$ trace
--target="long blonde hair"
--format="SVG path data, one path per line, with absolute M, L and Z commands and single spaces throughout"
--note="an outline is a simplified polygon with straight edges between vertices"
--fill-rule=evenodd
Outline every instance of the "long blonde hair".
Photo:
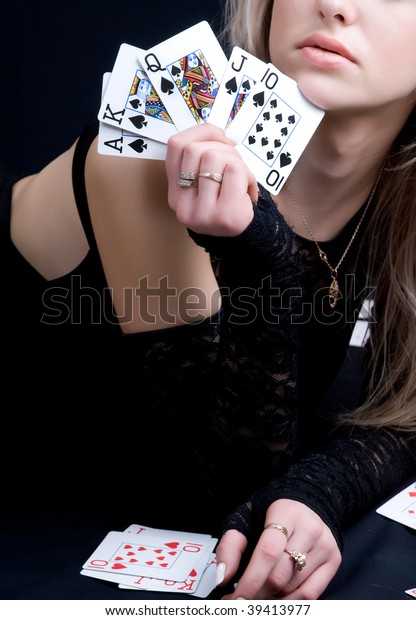
M 368 373 L 368 387 L 365 401 L 353 411 L 342 415 L 342 422 L 363 426 L 390 426 L 414 432 L 416 428 L 416 113 L 415 108 L 393 146 L 379 185 L 367 233 L 369 241 L 368 285 L 375 286 L 374 303 L 374 318 L 368 343 L 370 362 Z M 224 18 L 222 36 L 227 39 L 229 47 L 237 45 L 265 61 L 269 61 L 269 38 L 271 18 L 274 0 L 224 0 Z

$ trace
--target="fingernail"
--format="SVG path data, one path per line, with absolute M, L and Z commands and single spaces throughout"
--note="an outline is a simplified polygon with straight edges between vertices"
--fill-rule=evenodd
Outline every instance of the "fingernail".
M 226 563 L 222 562 L 218 564 L 216 572 L 216 586 L 220 585 L 223 581 L 225 576 L 226 568 Z
M 245 598 L 241 597 L 236 597 L 235 601 L 236 600 L 247 600 Z

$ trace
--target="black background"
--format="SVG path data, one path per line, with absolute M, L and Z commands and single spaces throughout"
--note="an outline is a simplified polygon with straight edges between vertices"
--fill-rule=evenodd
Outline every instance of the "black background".
M 215 32 L 219 33 L 221 0 L 206 0 L 202 3 L 186 0 L 151 1 L 127 0 L 91 2 L 84 0 L 40 0 L 13 0 L 0 14 L 0 161 L 13 172 L 36 172 L 72 144 L 86 123 L 96 116 L 99 108 L 102 74 L 111 70 L 119 47 L 124 42 L 147 48 L 204 19 L 210 22 Z M 156 598 L 153 593 L 147 594 L 119 590 L 114 585 L 88 579 L 79 575 L 81 564 L 109 530 L 125 527 L 127 522 L 89 523 L 87 516 L 32 514 L 26 513 L 17 518 L 11 515 L 8 527 L 0 526 L 0 547 L 4 561 L 0 562 L 0 599 L 31 598 L 61 599 L 77 598 Z M 414 557 L 416 531 L 381 517 L 372 511 L 346 531 L 343 565 L 323 597 L 327 599 L 407 599 L 404 590 L 416 586 Z M 21 454 L 16 454 L 11 461 L 11 468 L 17 467 Z M 212 597 L 219 598 L 222 593 L 216 592 Z M 21 560 L 24 548 L 25 563 Z M 344 368 L 343 377 L 349 379 Z
M 147 48 L 203 20 L 207 20 L 218 35 L 220 26 L 221 0 L 206 0 L 202 3 L 186 0 L 120 0 L 116 2 L 79 0 L 22 0 L 15 0 L 2 9 L 0 19 L 0 65 L 1 87 L 0 114 L 0 161 L 12 172 L 36 172 L 71 145 L 87 122 L 96 116 L 99 108 L 102 74 L 111 70 L 121 42 Z

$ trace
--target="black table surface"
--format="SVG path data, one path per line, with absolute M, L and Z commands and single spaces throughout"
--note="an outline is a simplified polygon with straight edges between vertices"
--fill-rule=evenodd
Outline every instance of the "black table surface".
M 121 589 L 115 584 L 80 575 L 81 566 L 110 530 L 122 530 L 131 524 L 113 519 L 100 518 L 80 512 L 58 511 L 38 509 L 35 513 L 4 518 L 0 531 L 1 564 L 0 569 L 0 599 L 5 600 L 139 600 L 186 599 L 199 600 L 189 595 L 125 590 Z M 411 600 L 405 591 L 416 587 L 416 530 L 379 515 L 374 508 L 346 530 L 342 564 L 337 574 L 321 598 L 327 600 Z M 218 600 L 225 592 L 217 588 L 208 598 Z M 401 489 L 412 483 L 413 479 L 406 482 Z

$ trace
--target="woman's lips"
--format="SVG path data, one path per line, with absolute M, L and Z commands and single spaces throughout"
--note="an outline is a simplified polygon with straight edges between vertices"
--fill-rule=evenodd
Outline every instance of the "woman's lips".
M 302 54 L 315 65 L 325 67 L 344 66 L 351 63 L 356 63 L 356 59 L 352 55 L 339 41 L 318 35 L 314 35 L 302 42 L 298 47 Z

